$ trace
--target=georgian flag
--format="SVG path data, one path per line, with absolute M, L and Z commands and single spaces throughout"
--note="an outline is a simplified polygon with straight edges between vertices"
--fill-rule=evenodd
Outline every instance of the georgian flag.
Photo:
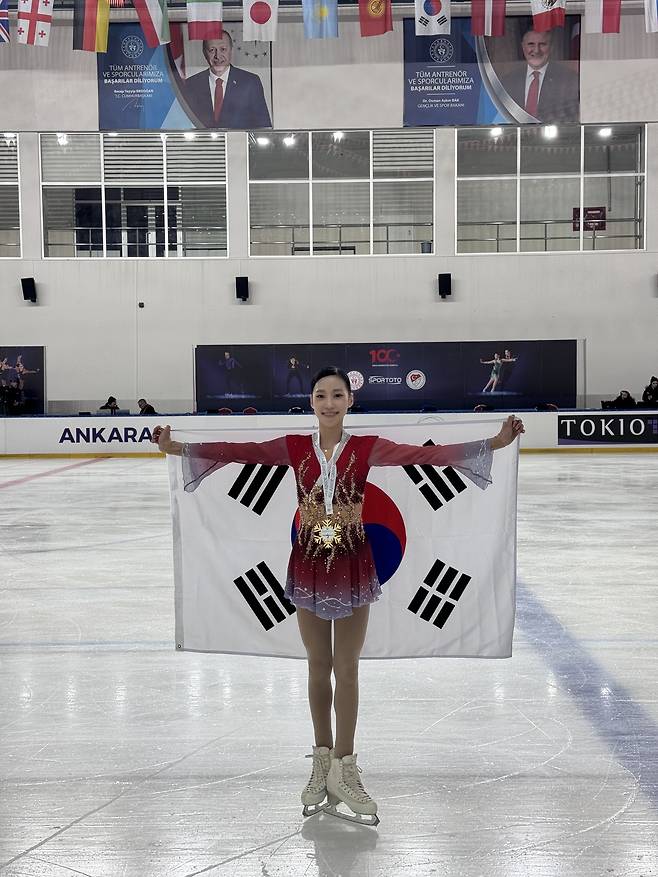
M 450 34 L 451 30 L 451 0 L 415 0 L 415 32 L 417 36 L 427 35 Z
M 267 42 L 276 40 L 278 13 L 278 0 L 244 0 L 243 7 L 243 41 L 260 41 Z
M 18 0 L 17 25 L 16 30 L 18 43 L 40 46 L 48 46 L 51 26 L 53 5 L 52 0 Z
M 594 33 L 620 33 L 620 25 L 621 0 L 588 0 L 585 4 L 585 32 Z
M 506 0 L 472 0 L 471 7 L 471 34 L 478 36 L 503 36 L 505 29 Z
M 371 468 L 362 513 L 383 593 L 371 610 L 364 657 L 413 657 L 443 655 L 481 657 L 511 656 L 515 601 L 516 502 L 518 442 L 494 454 L 491 484 L 483 492 L 453 467 L 412 466 Z M 193 493 L 183 491 L 181 458 L 168 457 L 173 520 L 176 635 L 176 649 L 269 656 L 305 657 L 292 604 L 283 596 L 297 500 L 293 470 L 284 466 L 229 464 L 211 473 Z M 497 433 L 500 422 L 480 421 L 377 428 L 377 434 L 405 444 L 444 444 L 479 439 Z M 176 433 L 176 439 L 195 441 L 264 441 L 282 434 L 263 429 L 233 430 L 229 432 Z M 373 429 L 360 428 L 349 431 L 371 433 Z
M 645 0 L 645 14 L 646 32 L 658 32 L 658 0 Z
M 566 0 L 531 0 L 531 10 L 533 17 L 533 27 L 536 32 L 545 32 L 557 27 L 564 27 L 565 19 Z

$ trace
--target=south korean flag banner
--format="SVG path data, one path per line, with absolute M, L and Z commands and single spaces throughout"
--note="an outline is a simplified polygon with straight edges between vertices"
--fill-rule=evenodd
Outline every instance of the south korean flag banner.
M 451 0 L 415 0 L 415 32 L 417 36 L 430 36 L 440 34 L 451 34 Z
M 363 521 L 382 588 L 382 597 L 372 605 L 363 658 L 394 658 L 432 656 L 511 657 L 515 606 L 516 513 L 518 442 L 494 453 L 491 483 L 482 491 L 455 468 L 420 465 L 370 468 L 363 506 Z M 230 463 L 210 473 L 192 493 L 183 490 L 181 457 L 169 456 L 174 542 L 176 646 L 178 650 L 305 658 L 293 606 L 284 595 L 287 565 L 294 531 L 297 502 L 294 473 L 288 466 Z M 449 444 L 486 438 L 498 432 L 501 421 L 435 422 L 436 417 L 417 424 L 394 426 L 373 423 L 369 428 L 347 429 L 354 434 L 374 434 L 403 444 Z M 282 429 L 224 429 L 199 433 L 176 432 L 176 440 L 195 442 L 229 441 L 262 442 L 282 435 Z

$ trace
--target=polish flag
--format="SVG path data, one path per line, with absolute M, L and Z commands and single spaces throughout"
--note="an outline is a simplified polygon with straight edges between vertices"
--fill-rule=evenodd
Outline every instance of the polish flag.
M 586 0 L 585 7 L 585 32 L 594 33 L 620 33 L 620 25 L 621 0 Z
M 223 30 L 222 22 L 223 16 L 223 5 L 221 0 L 187 0 L 188 36 L 190 40 L 217 40 L 222 38 Z
M 503 36 L 505 29 L 506 0 L 472 0 L 471 7 L 471 33 L 476 36 Z
M 267 42 L 276 40 L 278 13 L 278 0 L 244 0 L 243 7 L 243 41 L 262 41 Z
M 566 0 L 531 0 L 531 9 L 533 17 L 533 27 L 536 32 L 545 32 L 557 27 L 563 27 L 565 22 L 565 16 Z
M 17 42 L 37 46 L 48 46 L 52 17 L 53 4 L 51 0 L 19 0 L 17 18 Z

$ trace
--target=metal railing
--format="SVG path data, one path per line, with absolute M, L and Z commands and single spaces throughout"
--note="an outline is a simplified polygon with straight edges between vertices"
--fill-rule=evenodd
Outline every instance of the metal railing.
M 357 248 L 364 247 L 368 250 L 364 254 L 370 254 L 370 224 L 356 223 L 335 223 L 331 224 L 313 225 L 313 253 L 356 254 Z M 397 223 L 373 223 L 373 250 L 383 245 L 385 254 L 391 254 L 391 247 L 397 244 L 416 245 L 421 253 L 431 253 L 433 248 L 433 222 L 399 222 Z M 308 225 L 296 224 L 251 225 L 251 247 L 281 247 L 289 248 L 291 255 L 310 253 L 310 229 Z M 429 229 L 430 234 L 422 238 L 393 237 L 391 229 Z M 254 239 L 253 232 L 261 230 L 283 232 L 289 232 L 288 238 L 260 240 Z M 357 229 L 367 232 L 367 237 L 346 237 L 344 230 Z M 334 238 L 322 236 L 319 240 L 317 233 L 332 229 L 338 230 Z M 376 237 L 375 229 L 384 229 L 383 237 Z M 396 249 L 393 253 L 401 252 Z
M 516 252 L 516 219 L 505 221 L 470 221 L 457 223 L 457 251 L 461 243 L 495 243 L 495 252 L 510 252 L 509 248 L 501 250 L 501 244 L 513 245 Z M 549 235 L 549 227 L 554 226 L 568 226 L 572 228 L 572 220 L 561 219 L 559 220 L 529 220 L 521 222 L 519 243 L 528 242 L 541 242 L 544 247 L 537 247 L 537 251 L 549 251 L 549 243 L 561 241 L 579 242 L 579 230 L 568 235 Z M 592 241 L 592 250 L 597 250 L 597 242 L 608 238 L 616 240 L 631 239 L 634 243 L 633 249 L 641 249 L 643 245 L 643 221 L 635 217 L 615 218 L 608 217 L 605 221 L 607 226 L 614 224 L 633 224 L 634 229 L 632 233 L 614 233 L 602 232 L 595 229 L 583 231 L 583 243 Z M 492 236 L 460 237 L 459 230 L 467 227 L 490 228 L 494 230 Z M 543 231 L 538 235 L 527 235 L 522 232 L 529 226 L 541 227 Z M 512 229 L 514 233 L 509 236 L 501 236 L 502 229 Z
M 106 247 L 108 255 L 118 253 L 125 258 L 140 256 L 164 257 L 165 245 L 165 226 L 150 227 L 142 226 L 112 226 L 106 228 Z M 195 251 L 209 252 L 224 256 L 227 250 L 226 239 L 227 230 L 225 226 L 190 226 L 174 229 L 170 225 L 168 243 L 169 257 L 182 257 L 193 255 Z M 87 227 L 74 226 L 65 228 L 46 229 L 45 256 L 51 255 L 51 249 L 64 248 L 74 251 L 76 257 L 103 257 L 102 227 Z M 201 234 L 209 235 L 206 242 L 193 238 Z M 67 236 L 67 240 L 57 240 L 58 236 Z

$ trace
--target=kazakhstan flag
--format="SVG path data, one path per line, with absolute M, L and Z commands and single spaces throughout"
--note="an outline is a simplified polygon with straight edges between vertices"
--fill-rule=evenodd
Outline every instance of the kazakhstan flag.
M 338 38 L 338 31 L 337 0 L 302 0 L 305 38 L 312 39 Z

